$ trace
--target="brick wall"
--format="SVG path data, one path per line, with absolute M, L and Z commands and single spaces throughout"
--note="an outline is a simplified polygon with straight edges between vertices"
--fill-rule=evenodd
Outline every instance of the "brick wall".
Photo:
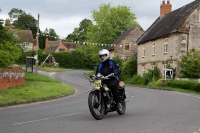
M 9 87 L 13 87 L 19 85 L 21 85 L 25 83 L 25 77 L 24 79 L 25 73 L 25 72 L 21 67 L 17 65 L 13 65 L 13 66 L 6 68 L 0 68 L 0 90 L 3 90 L 8 88 Z

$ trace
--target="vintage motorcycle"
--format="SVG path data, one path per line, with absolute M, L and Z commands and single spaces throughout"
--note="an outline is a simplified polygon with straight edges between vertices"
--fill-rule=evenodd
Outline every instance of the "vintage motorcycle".
M 109 88 L 110 87 L 105 84 L 103 84 L 103 80 L 108 79 L 109 79 L 110 76 L 114 76 L 114 72 L 109 75 L 104 77 L 103 75 L 98 74 L 98 76 L 93 75 L 89 77 L 84 73 L 87 78 L 89 79 L 91 85 L 92 82 L 94 88 L 89 90 L 88 91 L 89 95 L 88 97 L 88 101 L 89 109 L 93 117 L 98 120 L 102 119 L 105 116 L 103 115 L 107 115 L 108 112 L 118 111 L 116 112 L 120 115 L 122 115 L 125 113 L 126 109 L 126 105 L 125 98 L 126 100 L 125 87 L 124 82 L 120 81 L 120 82 L 117 89 L 118 89 L 118 93 L 120 98 L 120 102 L 122 103 L 122 108 L 120 109 L 117 108 L 117 105 L 113 97 L 113 95 Z

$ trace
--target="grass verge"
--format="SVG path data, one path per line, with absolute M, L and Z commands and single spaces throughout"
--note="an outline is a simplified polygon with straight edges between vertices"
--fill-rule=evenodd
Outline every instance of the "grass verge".
M 62 68 L 48 67 L 44 67 L 38 66 L 38 70 L 49 72 L 60 72 L 68 70 L 72 70 L 70 69 Z
M 6 89 L 7 90 L 0 91 L 0 107 L 2 107 L 12 105 L 22 104 L 34 102 L 41 101 L 58 98 L 70 95 L 74 93 L 75 91 L 73 87 L 62 83 L 62 82 L 56 80 L 49 77 L 32 73 L 26 73 L 25 75 L 26 83 L 23 85 L 18 86 Z

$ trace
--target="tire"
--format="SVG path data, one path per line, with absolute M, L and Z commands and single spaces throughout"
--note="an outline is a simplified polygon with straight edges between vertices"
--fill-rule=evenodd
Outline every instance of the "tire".
M 117 110 L 117 112 L 120 116 L 121 115 L 125 114 L 126 108 L 126 102 L 124 100 L 122 103 L 122 110 Z
M 88 103 L 89 109 L 93 117 L 97 120 L 101 120 L 104 116 L 105 109 L 105 105 L 103 99 L 101 98 L 100 106 L 98 103 L 99 97 L 99 91 L 93 91 L 91 92 L 90 93 L 88 97 Z

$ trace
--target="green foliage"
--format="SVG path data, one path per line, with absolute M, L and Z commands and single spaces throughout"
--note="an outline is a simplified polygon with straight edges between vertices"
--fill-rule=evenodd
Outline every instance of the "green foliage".
M 31 30 L 34 38 L 36 37 L 37 29 L 36 24 L 37 20 L 30 14 L 26 14 L 26 12 L 22 10 L 17 8 L 13 8 L 8 14 L 9 14 L 12 25 L 12 27 L 16 29 L 27 30 Z
M 182 59 L 180 63 L 181 68 L 181 72 L 183 75 L 183 77 L 192 78 L 200 78 L 200 68 L 199 70 L 200 62 L 200 51 L 193 48 L 194 49 L 190 49 L 186 54 L 182 56 Z
M 11 22 L 11 23 L 16 20 L 17 20 L 20 15 L 26 14 L 25 11 L 22 10 L 17 8 L 12 8 L 10 12 L 8 14 L 10 18 Z
M 5 44 L 6 42 L 10 42 L 14 44 L 15 43 L 17 43 L 17 40 L 10 32 L 6 31 L 8 30 L 3 27 L 3 24 L 0 20 L 0 44 Z
M 133 78 L 133 84 L 136 85 L 145 85 L 145 80 L 142 76 L 138 75 L 134 75 Z
M 150 82 L 158 80 L 161 76 L 161 74 L 159 69 L 156 65 L 153 70 L 149 69 L 148 68 L 148 72 L 143 74 L 143 78 L 145 79 L 145 85 L 146 85 Z
M 124 61 L 123 60 L 123 59 L 120 58 L 120 56 L 116 56 L 112 58 L 112 59 L 118 63 L 121 68 Z
M 122 66 L 122 70 L 120 78 L 120 80 L 124 80 L 130 78 L 132 78 L 133 75 L 137 74 L 137 58 L 133 57 L 129 58 L 126 62 L 124 62 Z
M 66 38 L 66 40 L 70 42 L 73 41 L 86 41 L 87 39 L 86 40 L 86 35 L 88 30 L 88 26 L 91 25 L 92 25 L 92 21 L 88 19 L 85 19 L 81 21 L 79 25 L 79 27 L 74 29 L 73 33 L 69 34 Z
M 48 40 L 49 40 L 53 41 L 58 40 L 59 37 L 54 29 L 50 28 L 48 29 L 47 27 L 43 33 L 45 34 L 45 40 L 48 35 Z M 42 32 L 41 31 L 41 33 L 42 33 Z
M 199 83 L 196 81 L 191 81 L 177 80 L 168 80 L 166 83 L 167 86 L 175 88 L 179 88 L 187 90 L 194 90 L 192 91 L 200 92 L 200 83 Z
M 111 6 L 110 2 L 109 4 L 101 4 L 99 8 L 99 11 L 95 10 L 92 11 L 93 24 L 89 25 L 87 35 L 88 40 L 86 40 L 90 42 L 103 43 L 107 43 L 105 44 L 111 43 L 120 35 L 125 31 L 137 25 L 135 14 L 130 12 L 130 7 L 125 6 L 121 6 L 119 5 L 115 7 L 111 7 Z
M 22 52 L 22 53 L 20 57 L 17 61 L 18 64 L 26 64 L 26 58 L 29 57 L 34 57 L 35 54 L 36 56 L 36 51 L 34 51 L 30 50 L 32 51 Z M 45 55 L 41 49 L 38 49 L 38 59 L 39 63 L 37 64 L 41 64 L 45 59 L 46 57 L 46 53 Z
M 13 44 L 8 42 L 4 43 L 6 44 L 0 44 L 0 68 L 4 67 L 2 68 L 4 68 L 9 66 L 15 63 L 15 61 L 19 59 L 21 55 L 21 51 L 19 47 L 19 46 Z

